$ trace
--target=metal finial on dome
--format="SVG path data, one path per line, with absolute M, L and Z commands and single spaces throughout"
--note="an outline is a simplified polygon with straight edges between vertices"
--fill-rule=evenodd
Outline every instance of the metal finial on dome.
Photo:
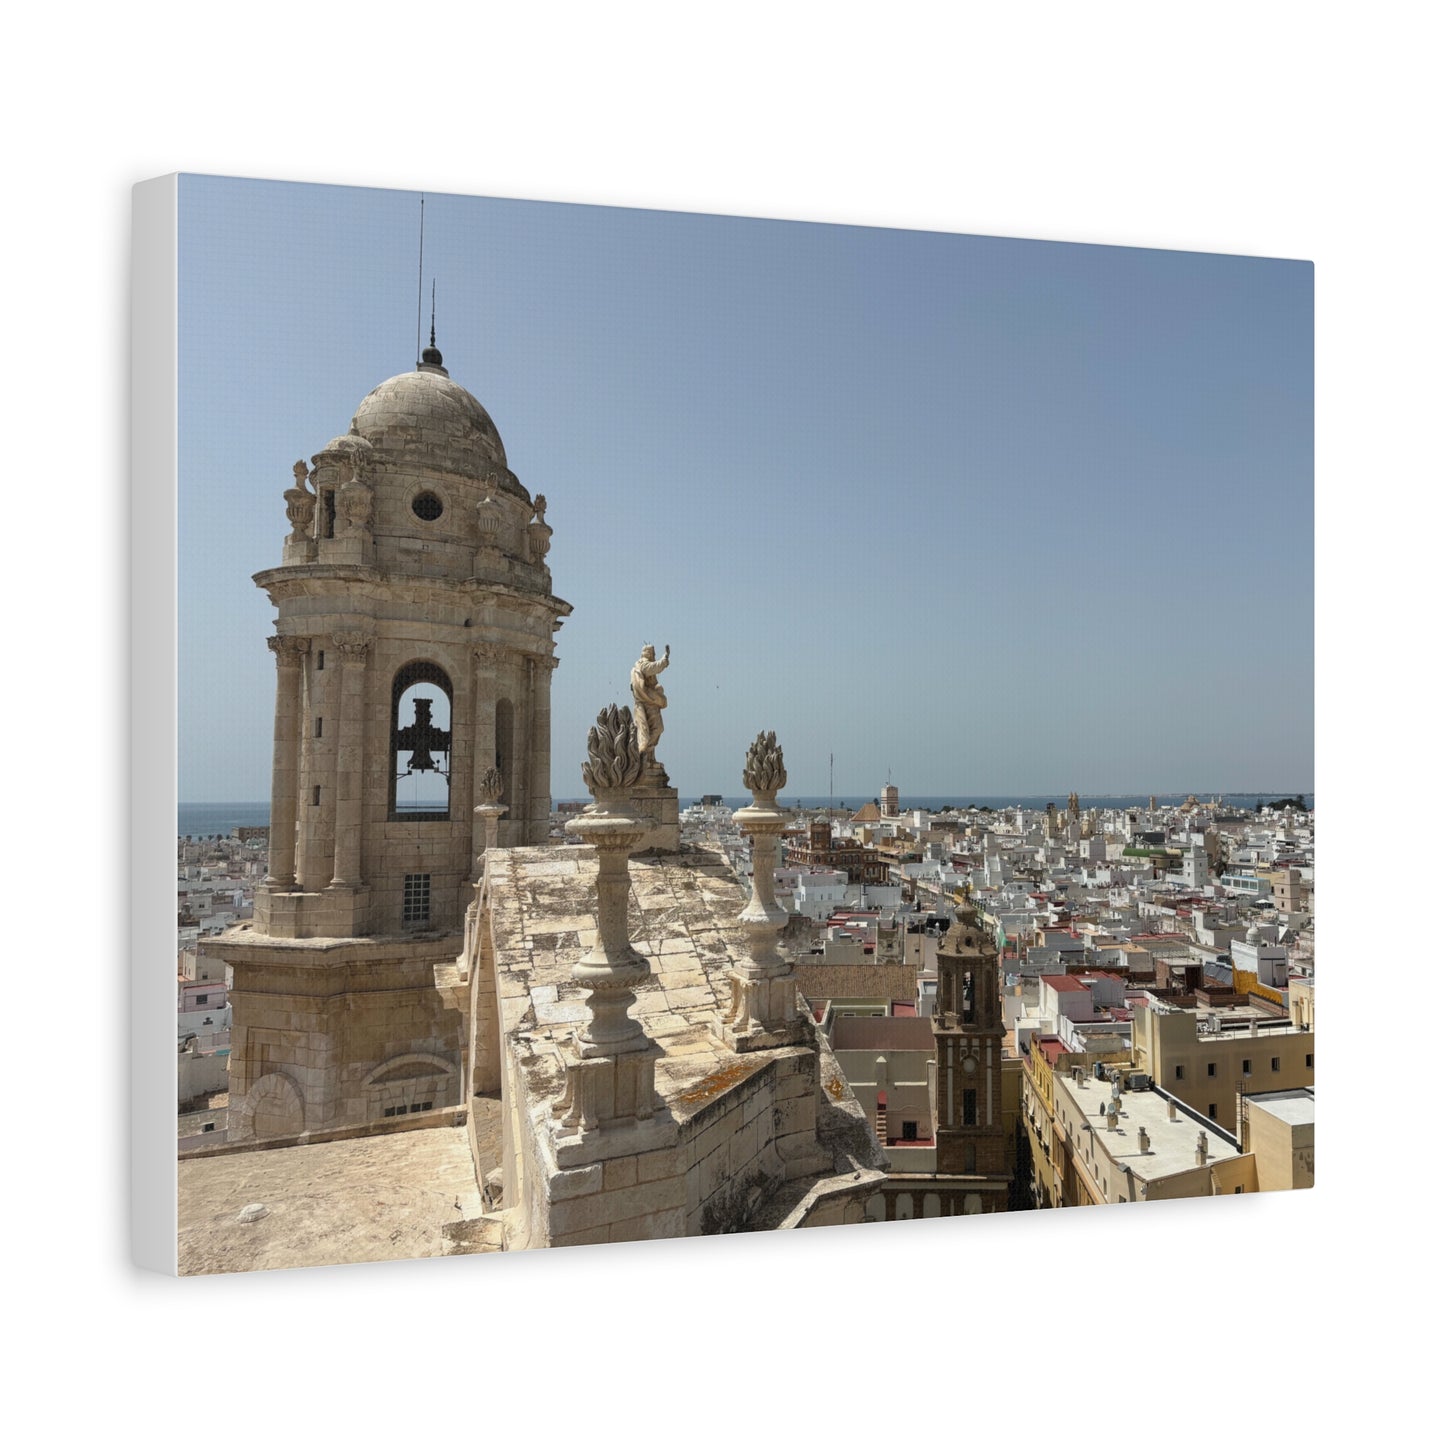
M 442 355 L 436 345 L 435 316 L 435 279 L 432 288 L 432 303 L 430 337 L 430 342 L 428 346 L 422 353 L 420 366 L 431 367 L 444 371 Z

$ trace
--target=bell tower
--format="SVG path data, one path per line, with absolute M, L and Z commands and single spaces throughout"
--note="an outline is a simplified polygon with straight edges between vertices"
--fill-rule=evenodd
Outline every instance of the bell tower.
M 964 1202 L 961 1213 L 1006 1211 L 1015 1150 L 1004 1126 L 1003 1046 L 1005 1032 L 1002 1020 L 998 952 L 991 932 L 984 926 L 973 904 L 965 901 L 937 952 L 938 992 L 932 1021 L 935 1047 L 934 1131 L 938 1175 L 957 1176 Z M 965 1180 L 976 1180 L 977 1190 L 968 1190 Z
M 347 431 L 297 467 L 285 500 L 293 531 L 284 543 L 282 565 L 255 576 L 276 607 L 277 696 L 274 735 L 271 850 L 266 883 L 257 900 L 257 923 L 272 937 L 349 937 L 461 925 L 484 836 L 473 812 L 485 772 L 496 767 L 503 779 L 501 844 L 544 844 L 550 815 L 550 694 L 555 632 L 572 608 L 551 594 L 545 497 L 533 498 L 510 471 L 497 429 L 476 398 L 452 381 L 433 343 L 415 370 L 386 380 L 363 400 Z
M 572 607 L 552 594 L 545 496 L 532 496 L 510 470 L 498 431 L 477 399 L 450 378 L 433 337 L 415 370 L 385 380 L 362 400 L 347 430 L 293 469 L 281 563 L 254 577 L 276 608 L 276 686 L 269 864 L 250 928 L 227 936 L 222 947 L 234 976 L 230 1137 L 240 1139 L 326 1131 L 461 1103 L 463 985 L 454 977 L 467 906 L 486 839 L 478 804 L 493 802 L 501 775 L 501 847 L 546 843 L 550 812 L 550 695 L 556 632 Z

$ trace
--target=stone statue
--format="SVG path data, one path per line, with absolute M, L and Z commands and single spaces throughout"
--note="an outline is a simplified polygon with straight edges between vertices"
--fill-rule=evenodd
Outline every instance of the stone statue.
M 667 705 L 666 695 L 657 681 L 658 674 L 670 665 L 670 644 L 665 649 L 663 660 L 656 660 L 653 644 L 643 646 L 641 656 L 631 671 L 631 688 L 635 704 L 633 713 L 639 748 L 645 760 L 656 763 L 656 747 L 663 730 L 662 711 Z

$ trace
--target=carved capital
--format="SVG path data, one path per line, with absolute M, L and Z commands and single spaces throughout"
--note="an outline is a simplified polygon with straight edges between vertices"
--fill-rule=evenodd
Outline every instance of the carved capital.
M 373 640 L 371 633 L 360 630 L 346 630 L 335 633 L 332 640 L 335 648 L 340 654 L 343 665 L 365 665 Z
M 508 661 L 511 650 L 499 644 L 482 642 L 472 644 L 472 654 L 475 661 L 480 664 L 496 666 Z
M 273 635 L 267 639 L 267 645 L 275 654 L 278 667 L 299 667 L 311 648 L 311 638 L 286 635 Z

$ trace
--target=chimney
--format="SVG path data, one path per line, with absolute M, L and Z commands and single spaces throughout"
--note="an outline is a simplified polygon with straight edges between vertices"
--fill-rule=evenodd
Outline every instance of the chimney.
M 1141 1125 L 1138 1131 L 1139 1152 L 1147 1155 L 1150 1151 L 1150 1138 L 1145 1128 Z
M 1177 1106 L 1175 1100 L 1171 1098 L 1168 1102 L 1168 1117 L 1171 1122 L 1177 1120 Z
M 1208 1160 L 1208 1139 L 1205 1131 L 1200 1129 L 1197 1139 L 1195 1158 L 1197 1166 L 1204 1166 Z

